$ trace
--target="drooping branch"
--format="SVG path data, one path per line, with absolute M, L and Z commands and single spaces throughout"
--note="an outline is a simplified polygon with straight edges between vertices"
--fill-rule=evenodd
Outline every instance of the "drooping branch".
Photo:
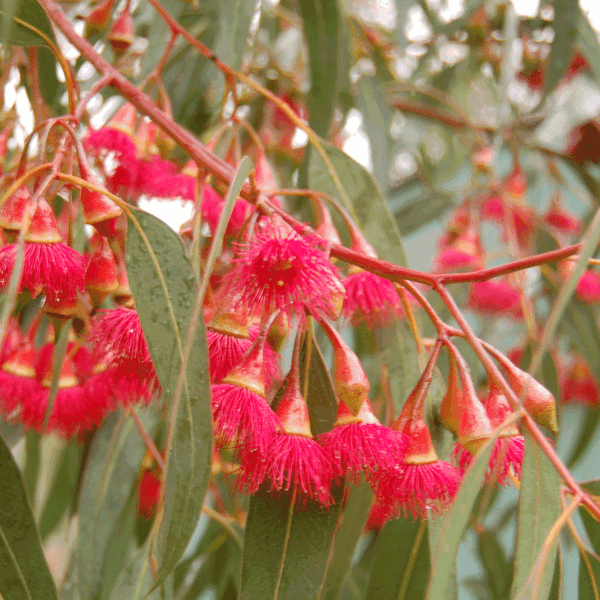
M 77 33 L 68 18 L 54 0 L 40 0 L 40 4 L 45 10 L 51 20 L 67 39 L 94 67 L 101 75 L 110 79 L 110 85 L 123 96 L 143 114 L 149 117 L 177 142 L 196 162 L 225 184 L 229 185 L 234 175 L 232 167 L 211 152 L 186 129 L 174 121 L 158 108 L 152 98 L 145 94 L 129 81 L 116 69 L 94 50 L 91 44 Z M 250 187 L 247 183 L 240 194 L 251 202 L 254 198 Z

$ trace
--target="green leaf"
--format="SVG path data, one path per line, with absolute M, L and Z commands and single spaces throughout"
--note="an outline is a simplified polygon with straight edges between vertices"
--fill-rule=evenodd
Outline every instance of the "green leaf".
M 437 541 L 434 547 L 431 572 L 426 599 L 433 600 L 444 598 L 451 583 L 459 546 L 473 509 L 480 488 L 483 482 L 493 448 L 498 436 L 497 432 L 481 449 L 472 462 L 464 477 L 451 509 L 444 519 L 442 528 L 437 537 Z
M 553 90 L 566 71 L 573 52 L 573 46 L 577 35 L 578 25 L 581 19 L 581 15 L 578 8 L 579 4 L 576 0 L 554 0 L 553 5 L 555 15 L 553 22 L 554 37 L 548 62 L 544 87 L 544 96 Z
M 53 480 L 40 520 L 40 534 L 43 541 L 58 524 L 66 509 L 74 503 L 74 498 L 78 483 L 78 479 L 83 452 L 82 448 L 75 444 L 66 444 L 58 461 L 59 465 Z
M 574 3 L 572 10 L 579 10 L 578 35 L 577 43 L 581 46 L 582 51 L 586 58 L 589 62 L 590 68 L 596 81 L 600 82 L 600 44 L 597 33 L 592 27 L 585 13 Z
M 26 461 L 23 473 L 23 477 L 25 484 L 28 498 L 33 506 L 35 505 L 35 497 L 40 466 L 40 438 L 35 432 L 30 431 L 25 435 L 26 451 Z
M 402 235 L 407 235 L 427 225 L 432 221 L 439 219 L 455 205 L 449 197 L 437 194 L 435 195 L 421 197 L 404 205 L 395 212 L 395 217 L 399 230 Z
M 194 331 L 190 331 L 194 301 L 197 295 L 197 284 L 192 267 L 180 238 L 164 222 L 149 214 L 134 209 L 135 222 L 129 222 L 128 227 L 126 259 L 128 278 L 143 329 L 168 409 L 173 410 L 174 396 L 182 365 L 183 351 L 188 335 L 192 335 L 192 344 L 183 379 L 183 383 L 174 423 L 172 447 L 166 449 L 170 458 L 167 467 L 165 513 L 162 525 L 161 562 L 156 586 L 173 570 L 184 552 L 198 521 L 210 477 L 212 446 L 212 422 L 206 341 L 204 323 L 201 317 Z
M 373 169 L 373 176 L 380 189 L 388 189 L 388 173 L 390 153 L 390 143 L 389 130 L 392 114 L 379 80 L 373 77 L 363 76 L 358 80 L 358 105 L 362 113 L 365 129 L 369 140 Z
M 313 333 L 310 359 L 309 380 L 306 397 L 312 434 L 316 436 L 331 430 L 335 421 L 337 410 L 337 401 L 332 380 L 319 347 Z M 306 357 L 306 339 L 301 347 L 301 373 L 304 373 Z
M 105 564 L 108 558 L 111 539 L 120 527 L 120 520 L 137 480 L 146 449 L 145 444 L 135 427 L 133 420 L 113 412 L 106 420 L 94 438 L 83 480 L 79 509 L 78 571 L 80 600 L 95 600 L 106 595 L 116 577 L 108 577 L 104 570 Z M 147 427 L 157 417 L 153 412 L 141 418 Z
M 13 16 L 37 29 L 44 34 L 53 42 L 55 42 L 54 32 L 47 16 L 36 0 L 3 0 L 0 12 L 0 21 L 2 21 L 2 26 L 3 38 L 7 41 L 7 45 L 30 46 L 46 45 L 46 41 L 35 32 L 21 24 L 13 20 Z
M 142 597 L 145 600 L 160 600 L 160 592 L 158 589 L 148 594 L 143 593 L 154 583 L 154 579 L 150 565 L 150 541 L 148 540 L 146 544 L 136 552 L 125 566 L 116 582 L 111 594 L 110 600 L 140 600 Z
M 242 65 L 243 56 L 248 40 L 250 25 L 258 3 L 246 0 L 219 0 L 219 11 L 220 33 L 214 50 L 219 59 L 235 69 L 239 69 Z
M 371 507 L 373 499 L 373 494 L 367 482 L 363 481 L 356 487 L 351 487 L 341 517 L 341 521 L 333 538 L 332 555 L 329 561 L 321 594 L 319 600 L 335 600 L 338 596 L 351 563 L 355 549 L 364 529 Z
M 398 265 L 405 265 L 406 263 L 401 237 L 394 219 L 374 180 L 367 170 L 342 151 L 324 142 L 323 146 L 344 189 L 348 202 L 342 197 L 324 161 L 314 148 L 310 154 L 309 171 L 309 188 L 331 195 L 341 200 L 347 210 L 355 216 L 362 232 L 381 258 Z
M 478 534 L 478 554 L 486 571 L 488 588 L 493 600 L 504 600 L 510 597 L 510 589 L 512 580 L 513 566 L 511 562 L 507 560 L 504 551 L 498 541 L 497 534 L 487 531 L 483 531 Z
M 45 560 L 39 536 L 20 471 L 10 451 L 1 437 L 0 439 L 0 522 L 0 593 L 4 600 L 57 600 L 57 592 L 51 575 Z
M 577 443 L 569 459 L 568 464 L 569 468 L 572 469 L 579 459 L 583 456 L 590 445 L 597 437 L 596 432 L 599 426 L 600 420 L 600 412 L 596 409 L 588 409 L 583 428 L 580 429 Z
M 562 573 L 563 569 L 562 564 L 562 552 L 561 543 L 559 542 L 557 555 L 555 563 L 554 573 L 551 588 L 548 596 L 548 600 L 562 600 L 563 596 L 562 591 Z M 580 600 L 585 600 L 581 597 L 580 595 Z
M 260 493 L 252 495 L 247 519 L 242 562 L 240 600 L 309 600 L 319 598 L 330 551 L 330 547 L 338 522 L 343 487 L 334 491 L 335 505 L 328 509 L 314 505 L 302 510 L 294 507 L 289 494 L 283 494 L 278 497 Z
M 598 600 L 600 597 L 600 561 L 596 555 L 585 552 L 580 556 L 579 573 L 579 600 Z
M 430 557 L 431 564 L 433 564 L 433 554 L 438 545 L 440 538 L 446 530 L 446 522 L 452 518 L 452 512 L 447 513 L 434 519 L 429 521 L 428 526 Z M 458 600 L 458 580 L 457 565 L 456 559 L 451 567 L 450 575 L 446 587 L 444 600 Z M 433 572 L 427 574 L 431 578 Z M 449 460 L 449 447 L 447 457 Z
M 339 64 L 341 16 L 338 0 L 299 0 L 299 8 L 309 52 L 311 86 L 308 97 L 309 125 L 319 136 L 327 137 L 336 102 L 338 90 Z
M 539 565 L 537 560 L 543 548 L 548 533 L 562 512 L 560 497 L 560 478 L 554 467 L 539 447 L 531 438 L 529 434 L 525 432 L 525 453 L 523 462 L 521 482 L 521 494 L 519 503 L 514 575 L 511 597 L 523 600 L 527 598 L 536 598 L 536 600 L 546 600 L 551 587 L 557 550 L 558 536 L 554 541 L 544 563 Z
M 428 526 L 428 522 L 424 520 L 415 521 L 407 517 L 407 519 L 394 519 L 388 522 L 379 534 L 375 543 L 373 568 L 372 568 L 366 600 L 422 600 L 426 592 L 430 569 L 430 556 Z

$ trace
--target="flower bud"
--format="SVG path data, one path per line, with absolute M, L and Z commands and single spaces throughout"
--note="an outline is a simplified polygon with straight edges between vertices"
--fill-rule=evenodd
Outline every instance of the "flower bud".
M 363 403 L 368 397 L 370 386 L 368 379 L 357 356 L 346 344 L 339 333 L 326 321 L 320 321 L 321 326 L 331 341 L 334 351 L 334 389 L 340 399 L 354 414 L 358 414 Z
M 84 37 L 88 38 L 99 33 L 105 29 L 108 25 L 115 0 L 106 0 L 99 4 L 89 13 L 85 19 Z
M 543 426 L 548 428 L 552 433 L 557 434 L 558 430 L 555 399 L 551 392 L 529 374 L 516 367 L 508 358 L 498 351 L 486 345 L 488 349 L 498 361 L 506 371 L 508 381 L 517 396 L 523 398 L 523 406 L 538 423 Z
M 133 21 L 128 9 L 125 9 L 112 25 L 108 36 L 108 40 L 116 55 L 119 56 L 128 50 L 134 41 L 135 33 Z
M 14 241 L 22 227 L 26 209 L 32 197 L 26 187 L 21 187 L 14 192 L 7 200 L 3 206 L 0 215 L 0 226 L 3 230 L 6 237 L 9 242 Z
M 105 299 L 117 289 L 118 283 L 117 269 L 113 253 L 105 237 L 95 234 L 94 241 L 98 244 L 88 263 L 85 273 L 85 286 L 95 306 L 100 306 Z

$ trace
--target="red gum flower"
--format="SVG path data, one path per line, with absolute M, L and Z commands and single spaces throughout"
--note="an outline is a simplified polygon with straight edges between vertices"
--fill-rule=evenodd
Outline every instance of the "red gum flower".
M 391 471 L 379 471 L 373 481 L 377 504 L 382 515 L 388 518 L 395 516 L 406 516 L 409 512 L 415 520 L 417 516 L 427 519 L 427 510 L 431 509 L 435 514 L 441 514 L 453 500 L 460 482 L 460 472 L 456 467 L 444 461 L 439 460 L 435 452 L 429 431 L 423 417 L 423 405 L 437 358 L 439 354 L 439 345 L 436 345 L 428 363 L 418 383 L 407 399 L 399 418 L 392 424 L 392 429 L 406 436 L 407 442 L 404 459 Z
M 524 437 L 520 435 L 517 427 L 514 423 L 503 429 L 501 436 L 496 442 L 491 456 L 486 474 L 486 481 L 495 480 L 501 485 L 506 486 L 512 482 L 511 473 L 515 478 L 520 480 L 524 453 Z M 485 407 L 493 428 L 498 427 L 511 416 L 513 412 L 507 399 L 501 391 L 493 384 L 485 402 Z M 452 456 L 463 474 L 470 465 L 474 456 L 471 452 L 462 446 L 456 445 L 452 452 Z
M 32 343 L 27 339 L 23 339 L 21 344 L 16 348 L 3 363 L 0 373 L 0 411 L 7 419 L 16 416 L 21 404 L 28 399 L 39 395 L 41 387 L 36 378 L 35 363 L 35 351 Z
M 152 471 L 148 470 L 144 470 L 139 482 L 138 499 L 138 514 L 149 520 L 154 515 L 160 496 L 161 483 L 159 477 Z
M 56 221 L 51 208 L 45 200 L 40 199 L 32 217 L 28 231 L 25 237 L 23 270 L 19 291 L 28 290 L 34 298 L 42 293 L 46 296 L 47 312 L 64 316 L 74 315 L 77 299 L 77 292 L 84 290 L 84 257 L 68 246 L 62 244 Z M 4 289 L 8 286 L 14 266 L 17 253 L 17 244 L 12 244 L 0 249 L 0 288 Z
M 391 282 L 372 273 L 358 268 L 352 270 L 343 282 L 346 293 L 342 310 L 342 316 L 350 320 L 354 327 L 364 321 L 370 329 L 384 327 L 392 322 L 397 318 L 401 318 L 404 314 L 399 296 Z
M 564 210 L 561 205 L 559 200 L 555 196 L 549 209 L 544 216 L 543 221 L 566 235 L 577 235 L 580 233 L 582 225 L 581 220 L 571 213 Z
M 471 283 L 467 304 L 469 308 L 482 313 L 492 313 L 496 315 L 507 315 L 518 319 L 522 319 L 521 292 L 504 281 L 489 280 Z
M 209 369 L 212 383 L 218 383 L 239 363 L 243 355 L 247 352 L 258 335 L 259 331 L 258 327 L 250 325 L 249 319 L 245 316 L 223 307 L 217 309 L 207 327 L 207 342 L 209 357 Z M 265 347 L 266 379 L 267 384 L 279 378 L 278 356 L 267 343 Z
M 438 248 L 439 248 L 437 257 L 434 261 L 435 267 L 439 272 L 447 272 L 459 269 L 475 269 L 481 267 L 481 257 L 482 251 L 478 232 L 474 227 L 470 227 L 464 232 L 457 236 L 452 231 L 446 234 L 439 239 Z
M 373 412 L 368 398 L 363 403 L 358 415 L 354 416 L 343 402 L 339 403 L 336 421 L 332 430 L 316 438 L 333 460 L 335 478 L 345 477 L 349 478 L 358 486 L 361 471 L 365 472 L 368 477 L 380 470 L 385 471 L 392 471 L 397 464 L 402 460 L 406 443 L 406 439 L 396 431 L 382 425 Z
M 240 362 L 221 383 L 212 386 L 212 401 L 216 443 L 218 448 L 235 442 L 241 453 L 258 452 L 261 456 L 265 455 L 275 433 L 280 427 L 279 420 L 266 401 L 265 391 L 266 369 L 264 351 L 269 324 L 268 322 Z
M 388 280 L 351 265 L 348 276 L 343 282 L 346 293 L 342 310 L 342 315 L 350 320 L 355 327 L 361 321 L 365 322 L 370 328 L 383 327 L 391 323 L 394 319 L 403 317 L 404 313 L 401 301 L 392 283 Z M 352 250 L 373 258 L 377 258 L 377 253 L 350 219 L 346 219 L 347 225 L 350 231 Z
M 66 437 L 70 437 L 79 432 L 100 424 L 108 409 L 105 399 L 89 395 L 75 373 L 75 369 L 72 361 L 67 354 L 64 359 L 59 379 L 58 389 L 48 424 L 47 431 L 55 431 Z M 50 343 L 41 348 L 36 359 L 36 370 L 37 378 L 41 385 L 39 393 L 23 402 L 20 420 L 28 427 L 35 429 L 38 433 L 42 433 L 52 379 L 54 346 Z
M 579 403 L 587 406 L 591 408 L 597 408 L 600 404 L 600 388 L 597 381 L 592 373 L 588 363 L 581 356 L 577 356 L 570 367 L 567 374 L 562 378 L 561 385 L 561 395 L 562 399 L 565 404 L 574 403 Z
M 136 149 L 135 144 L 129 134 L 116 127 L 103 127 L 97 130 L 91 130 L 84 142 L 84 148 L 104 160 L 109 154 L 113 154 L 114 158 L 118 164 L 113 173 L 104 173 L 107 189 L 115 194 L 130 197 L 137 195 L 137 185 L 140 166 L 139 161 L 136 156 Z
M 127 404 L 141 400 L 148 404 L 160 387 L 160 385 L 136 310 L 120 308 L 99 311 L 102 317 L 94 326 L 90 335 L 91 339 L 96 342 L 96 351 L 99 356 L 106 357 L 108 364 L 108 369 L 105 376 L 112 378 L 115 398 L 122 403 Z
M 327 257 L 318 247 L 320 241 L 313 237 L 303 237 L 280 221 L 254 236 L 249 242 L 238 245 L 234 268 L 228 277 L 229 289 L 243 291 L 238 308 L 261 314 L 269 314 L 277 310 L 287 313 L 289 316 L 303 314 L 305 310 L 312 315 L 326 315 L 336 319 L 339 312 L 337 302 L 344 291 L 336 275 L 336 269 L 332 266 Z
M 600 302 L 600 274 L 595 271 L 590 270 L 586 270 L 582 275 L 577 284 L 575 291 L 581 300 L 586 303 L 596 303 Z
M 292 492 L 296 504 L 302 507 L 310 500 L 315 501 L 324 506 L 328 506 L 333 502 L 329 488 L 333 474 L 331 459 L 319 444 L 312 439 L 307 405 L 301 394 L 299 358 L 301 335 L 298 331 L 287 387 L 277 406 L 276 414 L 280 421 L 281 428 L 273 437 L 265 455 L 258 452 L 243 452 L 242 457 L 242 472 L 241 483 L 252 493 L 256 492 L 264 480 L 271 492 Z

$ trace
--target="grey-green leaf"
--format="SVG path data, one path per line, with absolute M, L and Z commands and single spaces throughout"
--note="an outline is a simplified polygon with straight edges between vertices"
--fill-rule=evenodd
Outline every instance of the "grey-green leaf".
M 319 135 L 323 137 L 327 135 L 335 106 L 338 90 L 338 54 L 341 50 L 340 43 L 340 36 L 341 18 L 338 0 L 299 0 L 299 7 L 309 51 L 310 63 L 311 86 L 308 98 L 309 126 Z
M 579 8 L 578 3 L 574 3 L 573 10 L 579 11 L 578 34 L 578 42 L 581 47 L 586 58 L 589 62 L 590 68 L 596 81 L 600 81 L 600 43 L 598 39 L 598 35 L 591 25 L 585 13 Z
M 172 447 L 167 449 L 170 457 L 167 469 L 165 513 L 162 528 L 161 560 L 157 585 L 173 570 L 181 557 L 192 535 L 201 511 L 210 475 L 212 448 L 212 421 L 206 340 L 204 323 L 201 317 L 194 332 L 190 332 L 192 312 L 198 288 L 193 269 L 181 240 L 167 225 L 152 215 L 135 210 L 134 214 L 137 224 L 129 220 L 128 226 L 126 262 L 129 282 L 144 333 L 161 386 L 164 399 L 169 410 L 173 408 L 175 390 L 183 362 L 183 351 L 188 335 L 193 335 L 191 350 L 186 366 L 175 422 Z
M 565 73 L 573 52 L 573 47 L 577 34 L 577 30 L 580 19 L 580 14 L 577 0 L 554 0 L 553 5 L 555 15 L 553 22 L 554 37 L 548 62 L 547 73 L 544 84 L 544 94 L 551 92 Z
M 362 232 L 381 258 L 398 265 L 405 265 L 406 261 L 401 238 L 396 222 L 374 180 L 367 170 L 342 151 L 324 142 L 322 143 L 349 201 L 346 203 L 340 193 L 323 159 L 313 147 L 311 152 L 309 166 L 309 184 L 310 188 L 330 195 L 342 202 L 347 210 L 356 217 Z
M 523 462 L 521 484 L 521 495 L 519 503 L 514 575 L 511 597 L 523 600 L 530 599 L 545 600 L 548 596 L 552 582 L 557 550 L 558 535 L 554 541 L 543 563 L 538 563 L 538 559 L 550 530 L 562 512 L 560 497 L 560 477 L 553 466 L 538 445 L 531 438 L 526 432 L 525 437 L 525 453 Z
M 465 475 L 452 507 L 449 512 L 444 518 L 444 523 L 437 537 L 437 541 L 432 557 L 432 565 L 426 600 L 434 600 L 444 598 L 451 582 L 459 545 L 475 504 L 478 492 L 483 482 L 493 448 L 497 438 L 497 433 L 481 449 L 471 464 Z
M 30 29 L 15 21 L 14 17 L 34 27 L 47 36 L 51 41 L 55 41 L 54 33 L 48 17 L 36 0 L 3 0 L 0 12 L 0 20 L 2 24 L 3 39 L 8 41 L 8 45 L 29 46 L 33 46 L 46 45 L 46 41 L 36 33 Z
M 128 502 L 140 471 L 146 448 L 143 440 L 137 431 L 132 419 L 113 412 L 106 420 L 96 435 L 92 444 L 83 481 L 79 509 L 78 569 L 79 589 L 81 600 L 95 600 L 106 595 L 116 577 L 107 577 L 103 569 L 109 553 L 110 542 L 118 527 L 120 518 Z M 156 414 L 150 413 L 141 418 L 147 428 L 156 420 Z
M 363 480 L 358 486 L 350 488 L 348 497 L 341 515 L 341 520 L 333 538 L 331 550 L 332 554 L 328 564 L 319 600 L 336 600 L 342 587 L 358 542 L 362 534 L 369 514 L 373 499 L 373 494 L 367 482 Z
M 375 544 L 375 553 L 366 600 L 422 600 L 426 592 L 430 569 L 430 554 L 428 528 L 427 520 L 416 520 L 408 519 L 395 519 L 388 522 L 379 534 Z
M 292 506 L 290 494 L 285 494 L 280 497 L 259 493 L 252 496 L 246 526 L 242 564 L 240 600 L 311 600 L 319 598 L 323 577 L 329 556 L 330 545 L 338 520 L 342 490 L 338 488 L 334 495 L 336 504 L 329 509 L 314 505 L 302 510 Z
M 6 600 L 57 600 L 57 592 L 51 575 L 45 560 L 39 535 L 20 471 L 9 449 L 2 438 L 0 437 L 0 514 L 0 595 Z

